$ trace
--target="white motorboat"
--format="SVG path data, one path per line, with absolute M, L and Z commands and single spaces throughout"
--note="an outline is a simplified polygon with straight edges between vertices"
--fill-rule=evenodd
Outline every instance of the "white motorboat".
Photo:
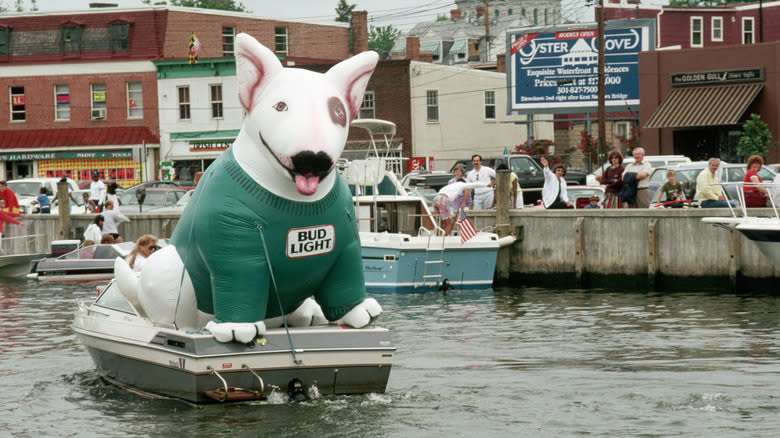
M 366 160 L 353 160 L 344 165 L 342 175 L 353 192 L 362 250 L 363 265 L 366 287 L 369 292 L 420 292 L 443 289 L 481 289 L 492 287 L 499 248 L 512 244 L 516 239 L 512 236 L 499 237 L 496 233 L 481 231 L 474 237 L 465 241 L 458 236 L 445 236 L 424 198 L 408 194 L 399 181 L 395 173 L 400 167 L 401 159 L 390 155 L 390 140 L 395 132 L 395 125 L 388 121 L 372 119 L 356 119 L 351 126 L 367 130 L 372 141 Z M 384 136 L 385 147 L 381 152 L 376 144 L 375 136 Z
M 768 198 L 774 211 L 774 217 L 762 217 L 750 216 L 745 205 L 744 195 L 741 186 L 753 184 L 749 183 L 735 183 L 738 187 L 737 193 L 740 204 L 740 209 L 731 209 L 732 217 L 706 217 L 702 219 L 703 222 L 728 228 L 734 228 L 756 245 L 764 256 L 773 263 L 776 269 L 780 269 L 780 215 L 772 195 Z M 772 192 L 780 189 L 777 184 L 767 183 L 760 184 Z M 741 216 L 736 215 L 741 210 Z
M 320 394 L 381 393 L 385 391 L 395 350 L 388 329 L 376 327 L 354 329 L 332 325 L 297 328 L 269 329 L 265 335 L 247 344 L 218 342 L 206 331 L 192 333 L 169 326 L 156 325 L 137 311 L 112 280 L 102 291 L 94 302 L 80 302 L 73 323 L 74 330 L 91 355 L 99 372 L 107 381 L 147 397 L 180 399 L 193 403 L 254 400 L 266 397 L 273 392 L 290 393 L 292 398 L 313 387 Z
M 46 256 L 48 254 L 34 249 L 40 248 L 40 238 L 45 237 L 43 234 L 11 237 L 3 237 L 5 250 L 0 251 L 0 278 L 15 278 L 23 276 L 30 272 L 31 267 L 34 261 Z
M 61 255 L 54 249 L 58 242 L 72 242 L 70 241 L 52 241 L 52 254 L 57 256 L 43 258 L 36 261 L 26 278 L 42 281 L 55 282 L 73 282 L 108 281 L 114 278 L 114 262 L 117 257 L 126 257 L 132 250 L 135 244 L 134 242 L 124 242 L 116 244 L 97 244 L 79 248 L 78 245 L 79 241 L 75 239 L 75 245 L 72 250 Z M 161 239 L 158 244 L 165 245 L 165 241 Z

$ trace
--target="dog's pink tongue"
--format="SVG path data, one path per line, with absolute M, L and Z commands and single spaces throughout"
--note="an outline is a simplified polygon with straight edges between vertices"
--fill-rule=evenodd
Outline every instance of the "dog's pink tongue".
M 311 195 L 315 193 L 317 189 L 319 181 L 319 176 L 306 176 L 298 174 L 294 176 L 295 178 L 296 187 L 299 193 L 306 195 Z

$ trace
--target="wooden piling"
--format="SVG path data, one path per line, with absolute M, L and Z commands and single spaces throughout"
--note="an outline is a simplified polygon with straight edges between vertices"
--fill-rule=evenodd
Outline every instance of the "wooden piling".
M 650 219 L 648 222 L 647 238 L 648 236 L 647 247 L 648 252 L 647 255 L 647 263 L 648 285 L 649 287 L 654 289 L 656 285 L 658 265 L 657 258 L 657 250 L 658 246 L 657 241 L 657 219 Z
M 509 184 L 510 178 L 510 171 L 505 169 L 496 171 L 496 185 L 495 192 L 496 214 L 496 223 L 495 232 L 501 237 L 507 236 L 511 234 L 512 229 L 509 216 L 510 188 Z M 510 263 L 511 259 L 511 245 L 500 249 L 499 250 L 496 263 L 496 280 L 502 281 L 508 279 L 510 275 L 511 269 Z

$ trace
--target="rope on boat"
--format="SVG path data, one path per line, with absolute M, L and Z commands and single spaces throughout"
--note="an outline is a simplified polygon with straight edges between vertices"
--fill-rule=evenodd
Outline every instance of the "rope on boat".
M 263 228 L 262 224 L 257 224 L 257 229 L 261 239 L 271 279 L 274 292 L 279 306 L 283 324 L 287 335 L 291 353 L 295 364 L 300 365 L 303 361 L 298 360 L 295 353 L 295 350 L 287 322 L 285 313 L 282 305 L 274 275 L 269 254 L 263 232 Z

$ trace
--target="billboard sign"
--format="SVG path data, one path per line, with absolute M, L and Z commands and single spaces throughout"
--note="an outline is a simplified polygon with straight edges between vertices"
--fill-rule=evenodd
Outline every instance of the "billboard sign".
M 508 75 L 509 113 L 533 114 L 542 113 L 582 112 L 595 110 L 598 105 L 598 32 L 595 24 L 552 28 L 530 28 L 507 31 Z M 604 54 L 605 64 L 605 97 L 607 109 L 614 111 L 638 110 L 639 101 L 639 78 L 638 53 L 653 49 L 653 31 L 652 20 L 615 20 L 608 22 L 604 32 L 605 44 Z

